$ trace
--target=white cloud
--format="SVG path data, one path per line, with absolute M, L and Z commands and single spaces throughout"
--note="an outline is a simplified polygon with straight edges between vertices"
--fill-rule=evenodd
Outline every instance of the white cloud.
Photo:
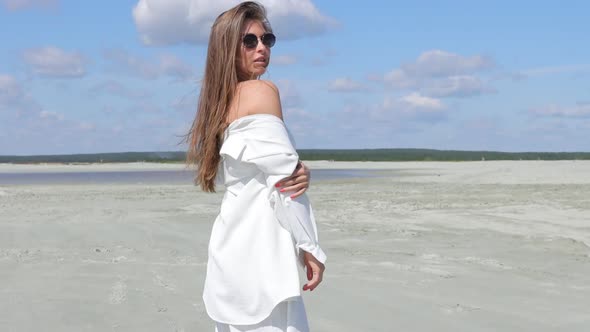
M 494 67 L 494 62 L 489 58 L 484 56 L 478 55 L 466 57 L 440 50 L 430 50 L 421 54 L 414 63 L 405 64 L 401 66 L 402 70 L 406 73 L 412 76 L 425 77 L 443 77 L 467 74 L 473 73 Z
M 267 7 L 269 19 L 274 30 L 279 37 L 285 39 L 297 39 L 311 35 L 317 35 L 325 32 L 329 29 L 336 27 L 338 24 L 336 20 L 330 17 L 321 14 L 314 4 L 309 0 L 266 0 L 261 2 Z
M 452 76 L 441 79 L 432 80 L 425 83 L 425 86 L 420 90 L 432 96 L 439 97 L 467 97 L 479 95 L 485 93 L 489 93 L 497 91 L 493 88 L 488 86 L 477 77 L 466 75 L 461 76 Z
M 407 121 L 430 122 L 437 122 L 447 117 L 446 112 L 447 108 L 441 100 L 421 95 L 417 93 L 410 93 L 412 94 L 397 98 L 386 97 L 381 105 L 375 108 L 373 115 L 377 118 L 389 118 L 393 116 L 398 118 L 400 122 Z
M 104 56 L 109 63 L 110 67 L 109 69 L 115 72 L 128 74 L 129 75 L 146 79 L 155 79 L 159 77 L 160 71 L 158 66 L 150 63 L 139 57 L 130 54 L 123 50 L 117 49 L 105 51 Z
M 22 115 L 38 111 L 40 107 L 38 104 L 29 94 L 25 92 L 20 83 L 13 77 L 9 75 L 4 75 L 0 74 L 0 111 L 4 110 L 15 111 L 17 115 Z
M 143 99 L 149 98 L 150 94 L 146 91 L 143 91 L 131 89 L 114 80 L 108 80 L 92 87 L 89 91 L 91 95 L 95 96 L 99 96 L 102 94 L 108 94 L 117 96 L 132 100 Z
M 553 66 L 533 68 L 521 71 L 516 74 L 517 75 L 527 77 L 533 77 L 551 75 L 568 73 L 575 74 L 587 73 L 590 72 L 590 64 L 575 64 L 571 65 Z
M 371 105 L 350 100 L 343 109 L 337 112 L 310 112 L 304 109 L 298 110 L 292 115 L 287 117 L 287 124 L 294 134 L 299 147 L 304 148 L 379 148 L 401 146 L 407 147 L 407 137 L 419 137 L 425 135 L 433 128 L 444 124 L 443 120 L 447 117 L 447 108 L 440 100 L 416 94 L 411 94 L 401 97 L 392 97 L 384 98 L 381 103 Z M 413 140 L 410 144 L 418 144 Z
M 414 126 L 420 123 L 433 123 L 443 120 L 447 117 L 448 107 L 439 99 L 421 95 L 418 93 L 412 93 L 407 95 L 399 97 L 385 96 L 381 102 L 371 105 L 357 103 L 353 102 L 349 103 L 345 109 L 330 119 L 332 124 L 338 124 L 345 127 L 357 128 L 359 130 L 366 131 L 376 127 L 383 127 L 398 130 L 405 130 Z
M 479 55 L 467 57 L 439 50 L 432 50 L 422 53 L 414 62 L 403 64 L 382 76 L 381 80 L 388 86 L 400 89 L 413 89 L 434 97 L 466 97 L 495 92 L 495 90 L 475 75 L 479 72 L 495 67 L 492 59 Z
M 568 65 L 560 65 L 540 67 L 531 68 L 518 71 L 509 71 L 498 74 L 494 76 L 494 80 L 502 80 L 521 81 L 525 79 L 559 75 L 567 75 L 571 77 L 581 76 L 590 74 L 590 64 L 572 64 Z
M 356 91 L 362 91 L 366 90 L 366 87 L 365 87 L 361 84 L 349 78 L 339 78 L 330 82 L 328 86 L 328 90 L 331 91 L 349 92 Z
M 64 115 L 63 114 L 51 111 L 44 111 L 46 110 L 39 112 L 39 117 L 42 119 L 47 119 L 56 121 L 60 121 L 64 119 Z
M 406 104 L 410 109 L 414 109 L 426 111 L 437 111 L 445 109 L 445 107 L 441 101 L 437 99 L 423 96 L 417 93 L 413 93 L 411 94 L 400 98 L 400 100 Z
M 114 113 L 98 122 L 91 119 L 78 119 L 70 118 L 68 114 L 53 110 L 45 110 L 36 112 L 26 117 L 6 116 L 0 113 L 0 135 L 9 139 L 0 139 L 0 151 L 6 155 L 79 153 L 83 152 L 92 153 L 105 152 L 179 150 L 178 143 L 181 139 L 181 135 L 187 133 L 189 123 L 186 116 L 174 116 L 173 112 L 161 113 L 149 113 L 149 110 L 137 110 L 145 113 L 129 113 L 125 107 L 121 105 Z
M 529 111 L 532 115 L 538 116 L 542 116 L 564 118 L 590 118 L 590 103 L 579 103 L 575 105 L 570 107 L 554 105 L 549 105 L 542 107 L 538 108 L 534 108 Z
M 272 64 L 281 65 L 289 65 L 294 64 L 298 61 L 297 57 L 290 55 L 280 55 L 276 56 L 272 56 L 271 59 Z
M 78 123 L 77 128 L 78 129 L 81 131 L 86 132 L 93 131 L 96 129 L 96 125 L 94 123 L 88 122 L 83 121 Z
M 160 57 L 160 67 L 163 74 L 175 78 L 179 80 L 187 80 L 193 78 L 194 76 L 192 67 L 177 57 L 171 54 L 167 54 Z
M 69 53 L 59 48 L 50 46 L 50 47 L 31 49 L 24 51 L 22 57 L 25 63 L 27 63 L 35 74 L 45 77 L 70 78 L 75 78 L 84 76 L 86 73 L 86 68 L 85 68 L 87 61 L 82 55 L 76 52 Z
M 192 67 L 174 55 L 168 54 L 164 54 L 160 56 L 159 61 L 155 62 L 151 62 L 137 56 L 130 54 L 124 50 L 120 49 L 105 50 L 104 57 L 109 62 L 109 70 L 114 72 L 123 73 L 132 76 L 144 79 L 157 79 L 163 76 L 167 76 L 179 80 L 187 80 L 193 78 L 194 75 Z
M 409 75 L 402 69 L 397 68 L 389 72 L 384 75 L 383 80 L 388 85 L 398 88 L 413 88 L 419 86 L 421 78 L 419 77 L 413 77 Z
M 132 11 L 133 17 L 142 41 L 149 45 L 166 45 L 184 43 L 196 44 L 207 42 L 211 26 L 219 14 L 241 2 L 234 0 L 220 0 L 216 1 L 200 0 L 139 0 Z M 309 0 L 266 0 L 260 2 L 266 7 L 271 24 L 279 39 L 295 39 L 314 34 L 320 34 L 337 24 L 335 20 L 320 13 L 313 3 Z
M 55 8 L 59 4 L 59 0 L 0 0 L 0 3 L 9 10 L 13 11 L 20 10 L 28 9 L 36 7 Z

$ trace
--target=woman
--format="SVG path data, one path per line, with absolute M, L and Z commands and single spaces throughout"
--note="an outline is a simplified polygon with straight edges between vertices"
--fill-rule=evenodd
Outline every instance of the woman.
M 303 290 L 313 290 L 322 280 L 326 256 L 318 244 L 317 233 L 313 212 L 304 192 L 308 184 L 305 167 L 297 168 L 300 163 L 288 131 L 283 123 L 278 89 L 273 83 L 257 79 L 265 72 L 270 60 L 270 49 L 276 42 L 263 7 L 255 2 L 244 2 L 221 14 L 213 24 L 209 41 L 206 67 L 196 117 L 189 135 L 188 161 L 198 167 L 196 182 L 206 191 L 215 191 L 215 181 L 221 180 L 226 188 L 220 211 L 213 226 L 209 246 L 209 256 L 203 297 L 208 315 L 216 322 L 216 331 L 276 331 L 303 332 L 309 329 L 301 294 L 298 268 L 303 265 L 306 269 L 308 282 L 303 286 Z M 286 183 L 288 187 L 280 189 Z

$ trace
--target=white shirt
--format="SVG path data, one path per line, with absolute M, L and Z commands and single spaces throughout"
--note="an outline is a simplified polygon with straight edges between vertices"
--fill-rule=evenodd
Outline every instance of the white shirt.
M 324 264 L 326 256 L 318 244 L 317 230 L 312 208 L 305 194 L 293 200 L 286 194 L 281 194 L 274 184 L 291 175 L 296 168 L 299 158 L 287 129 L 280 118 L 269 114 L 254 114 L 237 119 L 228 126 L 220 152 L 222 159 L 220 170 L 226 189 L 219 213 L 213 226 L 209 246 L 209 256 L 203 298 L 208 315 L 217 322 L 238 325 L 255 324 L 265 319 L 277 304 L 290 297 L 299 296 L 302 285 L 299 279 L 298 263 L 302 268 L 301 250 L 306 250 Z

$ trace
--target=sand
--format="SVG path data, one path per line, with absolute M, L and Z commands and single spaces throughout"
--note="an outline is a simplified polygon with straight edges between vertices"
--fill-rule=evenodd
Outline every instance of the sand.
M 312 169 L 371 168 L 376 176 L 366 178 L 314 181 L 308 193 L 316 211 L 321 243 L 328 256 L 325 281 L 315 292 L 303 294 L 313 332 L 361 331 L 590 331 L 590 161 L 488 161 L 484 162 L 373 163 L 306 162 Z M 0 331 L 213 331 L 201 300 L 208 236 L 223 193 L 205 194 L 192 185 L 139 184 L 29 185 L 0 186 Z M 182 165 L 125 164 L 121 165 L 48 165 L 34 166 L 0 165 L 0 172 L 93 171 L 148 169 L 175 169 Z

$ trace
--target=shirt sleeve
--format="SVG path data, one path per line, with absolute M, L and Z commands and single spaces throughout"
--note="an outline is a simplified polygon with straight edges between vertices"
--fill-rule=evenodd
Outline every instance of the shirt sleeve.
M 287 195 L 280 193 L 274 188 L 270 199 L 274 206 L 275 215 L 282 227 L 290 232 L 294 241 L 298 254 L 302 260 L 302 250 L 310 253 L 319 261 L 324 265 L 327 258 L 319 243 L 317 228 L 312 208 L 306 193 L 294 199 Z
M 269 115 L 262 120 L 259 120 L 243 123 L 243 127 L 234 128 L 233 133 L 227 138 L 220 151 L 222 157 L 230 157 L 241 162 L 253 164 L 264 174 L 266 185 L 271 187 L 281 180 L 291 175 L 295 169 L 299 160 L 299 156 L 291 141 L 287 130 L 283 122 L 277 117 Z
M 297 251 L 301 255 L 301 250 L 311 253 L 319 261 L 324 263 L 327 257 L 318 244 L 317 228 L 311 204 L 305 194 L 295 199 L 291 199 L 289 195 L 281 193 L 274 187 L 276 183 L 292 174 L 298 163 L 299 157 L 283 122 L 278 118 L 271 118 L 266 120 L 248 124 L 247 130 L 237 130 L 238 134 L 232 138 L 241 144 L 225 144 L 220 153 L 256 166 L 264 175 L 266 185 L 269 189 L 269 200 L 274 209 L 275 215 L 282 227 L 291 233 Z

